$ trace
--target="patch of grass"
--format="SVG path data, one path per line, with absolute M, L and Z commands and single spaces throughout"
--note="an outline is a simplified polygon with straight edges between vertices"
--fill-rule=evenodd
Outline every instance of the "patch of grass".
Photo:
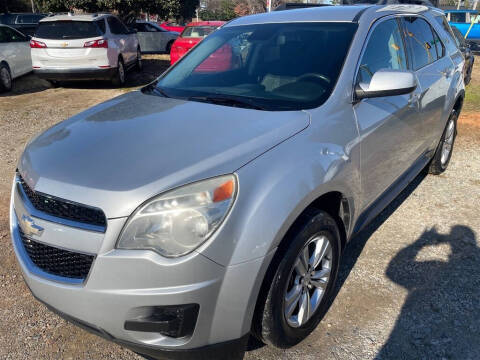
M 472 79 L 472 82 L 466 87 L 464 104 L 463 109 L 463 110 L 470 111 L 480 111 L 480 85 L 478 82 L 474 82 L 474 79 Z

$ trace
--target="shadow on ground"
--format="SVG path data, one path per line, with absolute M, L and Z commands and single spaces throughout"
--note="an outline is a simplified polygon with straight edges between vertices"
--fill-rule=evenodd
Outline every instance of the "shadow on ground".
M 126 83 L 124 87 L 127 91 L 128 89 L 146 85 L 154 80 L 170 66 L 170 60 L 158 59 L 149 56 L 143 59 L 143 70 L 140 72 L 135 69 L 131 69 L 127 75 Z M 53 87 L 51 83 L 45 80 L 39 78 L 33 74 L 28 74 L 14 80 L 12 92 L 0 93 L 0 97 L 5 97 L 42 92 Z M 113 89 L 117 88 L 108 81 L 62 81 L 55 86 L 60 87 L 74 89 Z
M 471 228 L 461 225 L 453 226 L 449 234 L 439 234 L 435 228 L 426 231 L 412 244 L 403 249 L 391 260 L 386 273 L 389 279 L 408 290 L 408 296 L 389 338 L 375 359 L 410 359 L 414 358 L 457 359 L 478 359 L 480 355 L 480 266 L 480 249 L 476 244 L 475 234 Z M 432 246 L 446 245 L 450 247 L 450 256 L 446 259 L 425 259 L 419 254 L 423 249 L 427 249 L 427 254 L 432 255 Z

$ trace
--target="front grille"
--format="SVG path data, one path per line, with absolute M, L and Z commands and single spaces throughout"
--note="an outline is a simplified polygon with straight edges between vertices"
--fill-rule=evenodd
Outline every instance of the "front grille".
M 25 194 L 36 209 L 45 213 L 61 218 L 86 224 L 104 227 L 106 226 L 106 218 L 102 210 L 71 202 L 33 191 L 26 183 L 23 178 L 19 174 L 19 181 Z
M 89 273 L 94 257 L 94 256 L 69 251 L 46 245 L 35 241 L 27 237 L 21 232 L 20 233 L 23 245 L 31 261 L 40 269 L 47 273 L 63 277 L 75 279 L 85 279 Z

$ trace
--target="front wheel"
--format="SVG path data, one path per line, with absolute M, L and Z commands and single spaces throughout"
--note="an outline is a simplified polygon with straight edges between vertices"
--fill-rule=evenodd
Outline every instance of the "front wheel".
M 264 284 L 269 287 L 264 306 L 257 307 L 256 321 L 253 325 L 253 332 L 263 341 L 280 348 L 287 348 L 300 342 L 312 332 L 321 320 L 328 308 L 328 304 L 333 292 L 338 271 L 340 256 L 340 238 L 338 228 L 334 219 L 324 211 L 309 211 L 300 218 L 291 235 L 290 244 L 282 254 L 279 264 L 271 281 Z
M 7 65 L 1 63 L 0 68 L 0 90 L 3 91 L 10 91 L 12 88 L 12 78 L 10 70 Z
M 137 50 L 137 54 L 136 67 L 137 71 L 141 72 L 143 68 L 142 57 L 141 51 L 139 47 Z
M 447 122 L 447 124 L 443 133 L 439 144 L 430 165 L 429 170 L 430 174 L 438 175 L 444 172 L 447 168 L 451 158 L 454 144 L 457 132 L 457 121 L 459 116 L 458 112 L 454 109 L 451 114 Z

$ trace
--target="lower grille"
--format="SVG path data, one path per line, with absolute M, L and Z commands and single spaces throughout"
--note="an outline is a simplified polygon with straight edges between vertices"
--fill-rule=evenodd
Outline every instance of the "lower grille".
M 21 233 L 22 242 L 27 253 L 32 262 L 40 269 L 47 273 L 63 277 L 75 279 L 85 279 L 89 273 L 94 257 L 90 255 L 82 254 L 65 250 L 43 244 L 30 239 Z

